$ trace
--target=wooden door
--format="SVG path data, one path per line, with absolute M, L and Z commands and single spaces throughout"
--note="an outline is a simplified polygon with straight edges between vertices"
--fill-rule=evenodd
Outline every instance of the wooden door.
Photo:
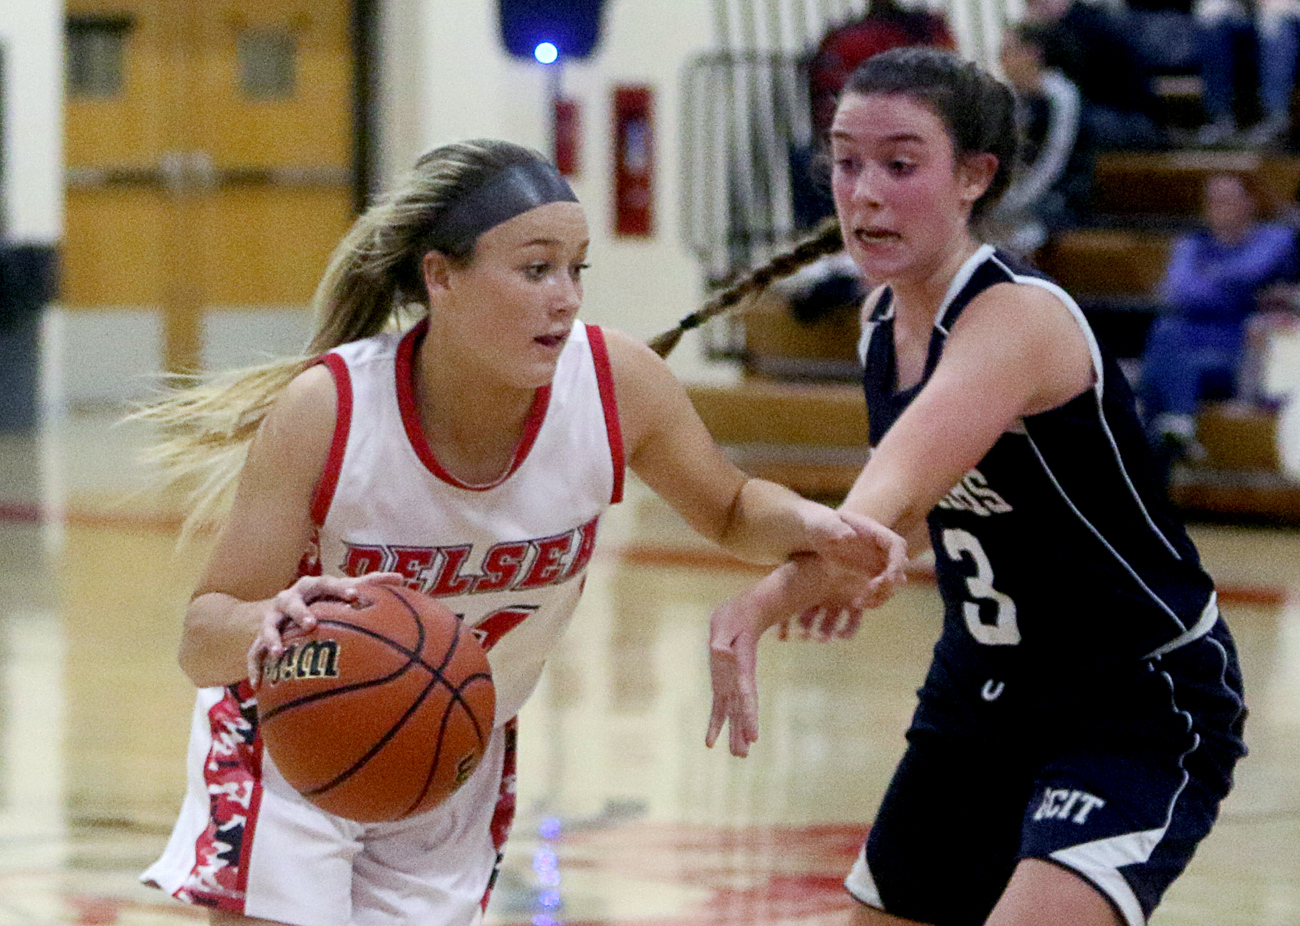
M 350 0 L 67 0 L 69 65 L 66 116 L 67 175 L 63 302 L 74 311 L 148 307 L 161 313 L 167 370 L 196 370 L 200 365 L 204 311 L 211 309 L 238 310 L 307 305 L 331 251 L 353 217 L 353 62 L 349 33 Z

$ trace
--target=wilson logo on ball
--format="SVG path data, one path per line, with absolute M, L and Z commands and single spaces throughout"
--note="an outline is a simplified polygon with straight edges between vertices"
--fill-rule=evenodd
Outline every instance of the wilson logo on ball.
M 302 643 L 290 643 L 278 657 L 268 658 L 265 664 L 264 679 L 270 686 L 285 681 L 339 677 L 340 646 L 336 640 L 309 640 Z

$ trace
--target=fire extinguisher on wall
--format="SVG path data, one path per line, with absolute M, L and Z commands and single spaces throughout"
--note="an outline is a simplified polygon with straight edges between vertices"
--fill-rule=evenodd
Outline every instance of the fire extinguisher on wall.
M 615 88 L 613 97 L 614 157 L 614 230 L 617 235 L 649 237 L 653 232 L 653 204 L 654 146 L 652 92 L 648 86 Z

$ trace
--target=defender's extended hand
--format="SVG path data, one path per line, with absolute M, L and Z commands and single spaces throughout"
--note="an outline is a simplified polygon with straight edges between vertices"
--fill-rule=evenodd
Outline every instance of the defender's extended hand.
M 758 638 L 762 631 L 756 629 L 758 614 L 748 604 L 746 595 L 723 603 L 714 611 L 711 620 L 710 645 L 710 665 L 713 696 L 712 711 L 705 745 L 712 748 L 724 725 L 728 725 L 730 751 L 735 756 L 744 757 L 758 737 L 757 691 L 755 669 Z

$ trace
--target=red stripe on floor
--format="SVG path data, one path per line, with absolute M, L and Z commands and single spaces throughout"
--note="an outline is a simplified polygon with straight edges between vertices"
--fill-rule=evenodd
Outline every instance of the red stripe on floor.
M 35 503 L 0 503 L 0 523 L 38 524 L 59 523 L 79 527 L 91 527 L 115 530 L 131 530 L 164 533 L 178 533 L 183 520 L 178 516 L 119 512 L 108 512 L 73 509 L 68 510 L 48 509 Z

